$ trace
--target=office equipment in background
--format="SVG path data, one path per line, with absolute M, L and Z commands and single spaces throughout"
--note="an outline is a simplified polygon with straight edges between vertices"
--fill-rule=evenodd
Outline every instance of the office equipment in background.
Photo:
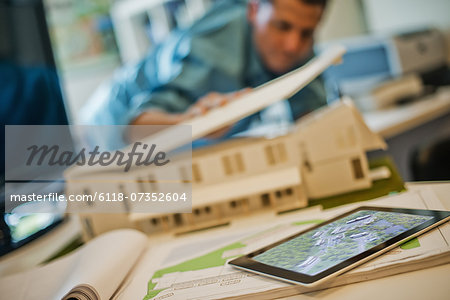
M 445 156 L 434 155 L 430 157 L 427 155 L 449 152 L 444 148 L 450 135 L 449 128 L 450 95 L 448 86 L 450 85 L 450 64 L 448 59 L 450 54 L 449 31 L 425 30 L 418 30 L 390 37 L 374 36 L 351 39 L 343 43 L 349 48 L 342 64 L 331 68 L 324 73 L 326 81 L 334 90 L 331 100 L 340 94 L 351 95 L 359 109 L 363 111 L 364 117 L 370 128 L 384 137 L 389 145 L 388 154 L 392 156 L 404 181 L 428 178 L 446 180 L 449 175 L 442 176 L 446 171 L 436 171 L 437 174 L 426 177 L 414 174 L 425 173 L 432 174 L 433 167 L 428 166 L 420 167 L 423 161 L 443 162 L 440 169 L 444 169 L 445 160 L 440 159 Z M 387 155 L 379 152 L 370 154 L 372 158 L 378 155 Z
M 368 36 L 340 41 L 349 49 L 344 56 L 342 65 L 333 66 L 324 73 L 324 77 L 331 91 L 330 100 L 337 98 L 339 94 L 348 95 L 352 97 L 359 108 L 364 111 L 380 110 L 397 104 L 415 100 L 435 91 L 437 85 L 442 85 L 446 83 L 435 83 L 436 78 L 442 78 L 442 73 L 448 72 L 447 63 L 447 55 L 448 51 L 443 32 L 433 29 L 424 29 L 390 36 Z M 437 71 L 441 72 L 437 75 L 433 74 Z
M 394 35 L 392 39 L 393 46 L 397 57 L 395 60 L 396 65 L 393 66 L 395 73 L 399 75 L 412 73 L 423 74 L 434 70 L 446 65 L 446 55 L 447 51 L 443 33 L 435 29 L 426 29 Z
M 404 76 L 385 81 L 370 90 L 369 94 L 358 99 L 357 103 L 361 110 L 366 111 L 382 110 L 382 109 L 394 106 L 402 101 L 407 101 L 423 95 L 424 90 L 424 86 L 420 77 L 414 74 Z

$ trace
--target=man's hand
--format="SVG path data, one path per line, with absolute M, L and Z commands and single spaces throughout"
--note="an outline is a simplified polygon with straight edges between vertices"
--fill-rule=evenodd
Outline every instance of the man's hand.
M 224 94 L 212 92 L 201 98 L 193 105 L 189 108 L 185 115 L 187 120 L 201 115 L 204 115 L 211 110 L 218 107 L 224 106 L 228 103 L 233 101 L 251 90 L 250 88 L 246 88 L 235 92 Z M 206 136 L 206 138 L 211 138 L 215 139 L 223 136 L 230 130 L 232 126 L 226 126 Z
M 224 94 L 213 92 L 209 93 L 201 98 L 188 109 L 185 113 L 177 114 L 172 114 L 156 110 L 151 110 L 143 113 L 133 120 L 130 125 L 174 125 L 205 114 L 215 108 L 223 106 L 237 99 L 252 90 L 249 87 L 235 92 Z M 228 132 L 231 126 L 227 126 L 208 135 L 207 138 L 217 138 L 221 137 Z
M 219 107 L 224 106 L 228 103 L 233 101 L 251 90 L 250 88 L 246 88 L 235 92 L 225 94 L 214 92 L 209 93 L 201 98 L 189 108 L 185 115 L 186 120 L 197 116 L 204 115 L 209 111 L 215 108 Z

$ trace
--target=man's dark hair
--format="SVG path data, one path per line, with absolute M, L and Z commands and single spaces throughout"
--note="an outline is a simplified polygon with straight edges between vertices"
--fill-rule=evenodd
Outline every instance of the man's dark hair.
M 314 5 L 319 5 L 325 7 L 327 3 L 327 0 L 299 0 L 307 4 Z

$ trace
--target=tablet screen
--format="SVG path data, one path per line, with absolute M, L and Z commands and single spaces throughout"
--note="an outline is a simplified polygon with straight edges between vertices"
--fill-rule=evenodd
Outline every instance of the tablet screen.
M 307 230 L 296 234 L 248 254 L 232 260 L 228 263 L 239 268 L 287 281 L 307 285 L 314 285 L 346 271 L 395 247 L 406 241 L 423 233 L 450 219 L 450 212 L 429 210 L 373 207 L 360 207 Z
M 252 258 L 259 262 L 281 268 L 309 275 L 315 275 L 325 270 L 342 262 L 392 238 L 433 218 L 432 216 L 424 216 L 390 212 L 362 210 L 348 216 L 306 233 L 270 249 L 263 253 Z

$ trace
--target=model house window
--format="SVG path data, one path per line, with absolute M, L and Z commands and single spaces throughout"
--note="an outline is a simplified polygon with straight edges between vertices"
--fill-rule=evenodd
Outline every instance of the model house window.
M 277 143 L 279 144 L 271 145 L 267 145 L 264 150 L 267 162 L 269 165 L 273 165 L 287 161 L 287 154 L 286 149 L 284 143 Z
M 307 153 L 305 144 L 303 142 L 299 144 L 300 151 L 301 155 L 302 158 L 303 156 L 303 166 L 306 171 L 311 172 L 312 172 L 312 166 L 309 160 L 308 155 Z
M 154 192 L 158 191 L 158 187 L 157 182 L 154 176 L 155 175 L 150 174 L 149 176 L 148 174 L 148 183 L 150 187 L 150 191 L 153 192 Z
M 226 175 L 229 175 L 233 174 L 231 163 L 230 157 L 228 156 L 223 156 L 222 158 L 222 162 L 224 169 Z
M 224 169 L 224 171 L 226 175 L 231 175 L 239 173 L 243 173 L 245 171 L 245 167 L 243 159 L 241 153 L 237 153 L 233 155 L 226 155 L 222 157 L 222 162 Z
M 144 192 L 146 191 L 144 183 L 144 181 L 141 177 L 137 177 L 136 180 L 136 182 L 138 186 L 140 192 Z
M 270 165 L 275 165 L 276 161 L 275 162 L 275 157 L 274 150 L 272 145 L 269 145 L 265 147 L 265 152 L 267 163 Z
M 239 153 L 236 153 L 234 156 L 237 168 L 237 171 L 241 173 L 245 171 L 244 163 L 242 157 L 243 156 Z
M 93 227 L 91 218 L 86 216 L 83 218 L 84 226 L 84 227 L 88 235 L 92 238 L 96 235 L 95 234 Z
M 180 173 L 180 178 L 181 182 L 187 184 L 191 182 L 190 176 L 189 175 L 185 166 L 181 166 L 179 169 Z
M 351 162 L 354 178 L 356 179 L 360 179 L 364 178 L 364 175 L 362 167 L 361 160 L 358 158 L 354 159 L 353 158 Z
M 127 197 L 124 197 L 122 202 L 124 206 L 125 212 L 130 212 L 130 207 L 128 202 Z M 118 187 L 120 193 L 124 195 L 128 195 L 127 194 L 125 187 L 121 182 Z
M 309 172 L 312 172 L 312 166 L 308 159 L 306 157 L 304 160 L 303 166 L 304 164 L 305 169 Z
M 86 195 L 92 195 L 92 194 L 89 189 L 85 188 L 83 191 L 83 194 Z M 88 206 L 92 206 L 94 205 L 94 201 L 88 201 L 86 202 Z
M 265 193 L 261 195 L 261 201 L 263 206 L 270 206 L 270 195 L 267 193 Z
M 278 156 L 279 162 L 283 162 L 287 161 L 287 155 L 285 145 L 284 143 L 278 143 L 277 146 Z
M 193 164 L 192 167 L 192 173 L 193 181 L 197 183 L 201 182 L 202 180 L 202 178 L 200 170 L 197 164 Z
M 204 206 L 206 207 L 202 207 L 193 209 L 193 211 L 194 215 L 198 216 L 203 215 L 207 215 L 211 213 L 212 211 L 211 207 L 209 206 Z
M 176 226 L 179 226 L 183 225 L 183 219 L 181 214 L 179 213 L 177 213 L 173 215 L 174 222 Z
M 241 198 L 243 199 L 239 199 L 231 201 L 228 203 L 230 208 L 233 209 L 241 209 L 247 205 L 248 205 L 248 199 L 246 198 Z

